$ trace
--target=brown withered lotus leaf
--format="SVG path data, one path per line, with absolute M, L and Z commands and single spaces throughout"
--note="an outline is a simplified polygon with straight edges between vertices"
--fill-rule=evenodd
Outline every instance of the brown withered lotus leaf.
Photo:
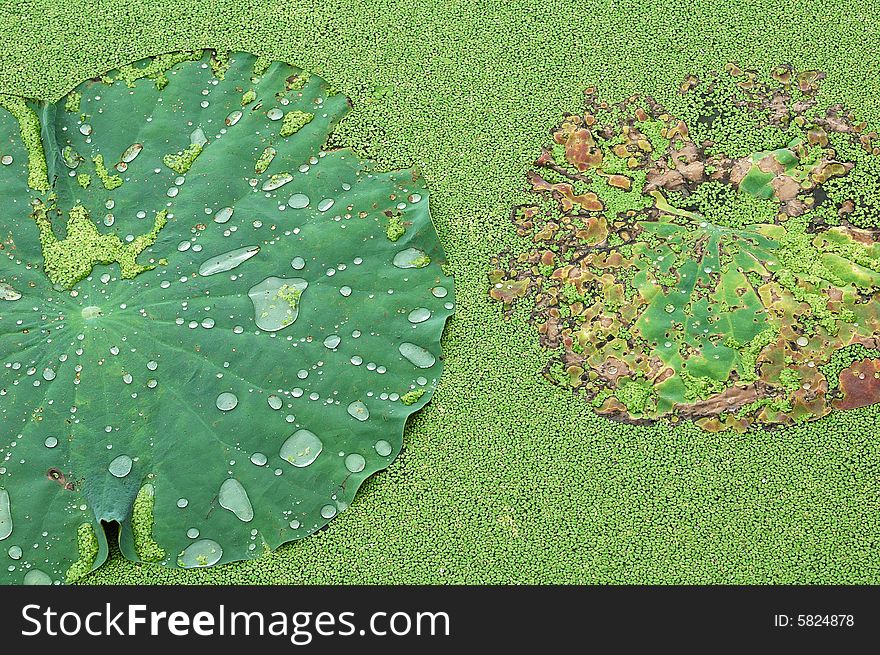
M 825 74 L 779 66 L 767 78 L 731 63 L 723 73 L 688 77 L 679 90 L 692 109 L 687 124 L 649 96 L 635 95 L 615 105 L 599 99 L 596 88 L 586 89 L 584 112 L 563 117 L 526 178 L 536 202 L 514 208 L 511 217 L 519 235 L 530 240 L 530 249 L 516 256 L 506 251 L 493 258 L 489 294 L 510 314 L 515 303 L 528 300 L 540 343 L 550 353 L 543 376 L 583 397 L 600 414 L 626 422 L 693 421 L 708 431 L 744 430 L 753 425 L 784 425 L 880 401 L 880 359 L 846 359 L 852 348 L 880 349 L 880 245 L 877 228 L 848 224 L 846 217 L 858 211 L 857 194 L 826 193 L 826 184 L 847 185 L 861 159 L 845 159 L 839 144 L 851 144 L 866 157 L 877 156 L 878 137 L 841 105 L 819 108 L 818 86 Z M 765 140 L 750 151 L 723 152 L 711 137 L 714 122 L 746 117 Z
M 867 358 L 854 363 L 849 367 L 841 372 L 839 376 L 839 383 L 842 396 L 834 401 L 834 408 L 847 410 L 871 405 L 880 401 L 880 359 L 871 359 Z

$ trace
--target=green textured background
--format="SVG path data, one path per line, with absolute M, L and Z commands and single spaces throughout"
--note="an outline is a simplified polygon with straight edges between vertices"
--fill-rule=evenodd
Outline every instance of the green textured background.
M 387 166 L 417 165 L 430 184 L 433 216 L 456 278 L 458 309 L 445 334 L 446 370 L 432 403 L 409 423 L 402 457 L 364 486 L 353 506 L 319 534 L 284 547 L 264 559 L 202 571 L 178 572 L 114 559 L 86 581 L 104 583 L 276 583 L 809 582 L 880 582 L 880 457 L 875 428 L 880 411 L 871 408 L 837 415 L 797 429 L 742 435 L 704 433 L 695 428 L 626 427 L 595 416 L 587 406 L 538 377 L 545 358 L 521 316 L 505 322 L 485 295 L 488 257 L 517 239 L 507 217 L 511 204 L 524 201 L 525 172 L 563 111 L 578 111 L 584 86 L 598 83 L 603 97 L 613 101 L 642 90 L 664 101 L 687 73 L 717 68 L 733 58 L 748 67 L 766 68 L 781 62 L 828 71 L 820 101 L 843 101 L 876 126 L 880 125 L 880 34 L 877 2 L 592 2 L 356 1 L 183 3 L 154 0 L 4 1 L 0 13 L 0 91 L 56 97 L 85 78 L 152 53 L 200 47 L 239 49 L 285 60 L 315 72 L 352 97 L 356 108 L 339 131 L 339 139 Z

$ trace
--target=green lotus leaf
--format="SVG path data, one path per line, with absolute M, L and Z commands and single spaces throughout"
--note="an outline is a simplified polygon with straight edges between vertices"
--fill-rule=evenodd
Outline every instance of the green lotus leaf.
M 524 253 L 500 253 L 489 276 L 491 297 L 509 309 L 525 298 L 533 300 L 531 319 L 552 356 L 544 371 L 546 378 L 583 396 L 599 412 L 624 421 L 692 420 L 709 430 L 783 424 L 819 418 L 836 408 L 845 409 L 880 402 L 880 385 L 862 382 L 880 355 L 880 241 L 858 203 L 860 174 L 878 154 L 877 137 L 840 106 L 818 107 L 818 72 L 779 67 L 768 80 L 730 65 L 725 72 L 700 81 L 692 76 L 682 87 L 683 121 L 649 96 L 634 96 L 619 105 L 600 101 L 594 89 L 587 90 L 585 112 L 567 116 L 553 132 L 553 145 L 544 148 L 528 181 L 540 201 L 514 209 L 513 218 L 520 235 L 532 241 Z M 752 152 L 727 153 L 720 146 L 734 129 L 745 130 L 756 146 Z
M 119 548 L 128 559 L 191 568 L 249 558 L 320 529 L 349 506 L 363 480 L 389 465 L 400 451 L 405 420 L 429 400 L 441 373 L 440 334 L 453 309 L 453 284 L 440 268 L 445 256 L 430 220 L 427 190 L 415 172 L 375 173 L 350 150 L 323 150 L 329 133 L 348 108 L 346 97 L 332 94 L 323 81 L 288 65 L 239 53 L 229 56 L 195 52 L 156 56 L 83 83 L 59 102 L 47 103 L 0 95 L 0 227 L 0 417 L 4 426 L 0 453 L 0 583 L 46 583 L 77 579 L 105 561 L 108 549 L 103 522 L 119 522 Z M 391 223 L 403 229 L 392 241 L 386 234 Z

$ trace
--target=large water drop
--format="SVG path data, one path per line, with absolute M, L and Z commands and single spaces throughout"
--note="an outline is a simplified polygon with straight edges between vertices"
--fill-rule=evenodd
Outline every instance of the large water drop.
M 203 539 L 189 545 L 180 555 L 177 561 L 178 565 L 184 568 L 199 568 L 211 566 L 219 562 L 222 557 L 223 552 L 221 546 L 215 541 L 208 539 Z
M 294 209 L 302 209 L 308 206 L 310 202 L 309 197 L 304 194 L 298 193 L 290 196 L 287 202 L 288 206 Z
M 13 530 L 13 524 L 12 520 L 10 500 L 8 492 L 4 489 L 0 487 L 0 540 L 5 539 L 11 535 Z
M 369 411 L 365 404 L 360 401 L 355 401 L 350 404 L 347 409 L 348 413 L 354 418 L 360 421 L 365 421 L 370 417 Z
M 408 320 L 412 323 L 416 324 L 421 323 L 427 320 L 431 317 L 431 312 L 426 308 L 416 308 L 410 312 L 408 316 Z
M 280 452 L 280 457 L 294 466 L 300 468 L 306 467 L 313 463 L 323 449 L 323 444 L 319 438 L 313 433 L 304 429 L 300 429 L 288 438 L 281 447 Z
M 253 303 L 255 314 L 255 323 L 261 330 L 272 332 L 280 330 L 292 324 L 298 317 L 301 296 L 308 286 L 308 282 L 300 278 L 287 278 L 269 277 L 249 290 L 248 294 Z
M 415 344 L 407 342 L 402 342 L 399 347 L 399 353 L 414 365 L 419 368 L 430 368 L 436 361 L 434 355 L 425 349 Z
M 392 262 L 395 267 L 403 269 L 416 268 L 423 268 L 429 264 L 430 260 L 424 252 L 415 248 L 408 248 L 397 253 L 394 257 Z
M 132 458 L 126 455 L 120 455 L 111 461 L 108 467 L 108 471 L 114 476 L 118 478 L 124 478 L 129 474 L 132 468 L 133 462 Z
M 216 400 L 216 404 L 217 408 L 223 411 L 230 411 L 236 407 L 238 403 L 238 399 L 236 395 L 230 392 L 224 392 L 219 394 Z
M 248 522 L 252 520 L 254 516 L 253 508 L 246 491 L 239 481 L 233 478 L 229 478 L 222 483 L 219 493 L 218 500 L 222 507 L 234 513 L 238 519 L 244 522 Z
M 51 585 L 52 581 L 49 575 L 38 569 L 31 569 L 24 577 L 24 585 Z
M 260 247 L 256 245 L 240 248 L 227 252 L 204 261 L 199 268 L 199 275 L 204 277 L 228 271 L 234 269 L 244 262 L 253 257 L 260 252 Z

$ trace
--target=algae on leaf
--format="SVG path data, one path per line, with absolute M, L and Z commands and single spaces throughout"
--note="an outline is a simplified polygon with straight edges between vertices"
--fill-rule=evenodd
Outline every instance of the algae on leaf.
M 681 88 L 684 121 L 650 97 L 634 96 L 615 106 L 599 99 L 595 89 L 587 89 L 585 112 L 567 116 L 553 132 L 553 145 L 544 148 L 527 178 L 539 202 L 514 208 L 512 217 L 520 236 L 530 238 L 530 250 L 520 254 L 502 253 L 493 259 L 489 295 L 508 310 L 523 298 L 533 299 L 532 317 L 542 345 L 553 353 L 543 372 L 548 379 L 585 397 L 599 413 L 630 422 L 693 420 L 708 430 L 745 429 L 754 424 L 789 424 L 880 401 L 880 386 L 875 381 L 880 360 L 851 358 L 836 368 L 840 380 L 825 377 L 828 363 L 854 346 L 876 352 L 880 344 L 880 251 L 877 230 L 849 221 L 860 214 L 850 175 L 880 154 L 880 137 L 838 105 L 819 110 L 816 96 L 821 73 L 780 67 L 769 81 L 730 65 L 726 72 L 701 81 L 693 75 Z M 752 144 L 751 151 L 725 152 L 733 132 L 745 125 L 751 126 L 742 143 Z
M 431 223 L 424 183 L 414 171 L 375 173 L 349 150 L 323 150 L 326 138 L 348 107 L 345 97 L 330 94 L 323 81 L 282 63 L 269 63 L 242 52 L 223 57 L 196 52 L 157 56 L 81 84 L 57 104 L 0 96 L 0 198 L 3 202 L 0 277 L 0 493 L 0 582 L 55 582 L 78 579 L 105 560 L 108 548 L 101 521 L 120 522 L 120 548 L 129 559 L 195 568 L 260 556 L 266 549 L 311 534 L 348 507 L 364 479 L 389 465 L 400 451 L 405 419 L 428 402 L 441 373 L 440 334 L 454 307 L 452 280 L 443 273 L 444 253 Z M 396 242 L 385 236 L 392 211 L 408 227 Z

